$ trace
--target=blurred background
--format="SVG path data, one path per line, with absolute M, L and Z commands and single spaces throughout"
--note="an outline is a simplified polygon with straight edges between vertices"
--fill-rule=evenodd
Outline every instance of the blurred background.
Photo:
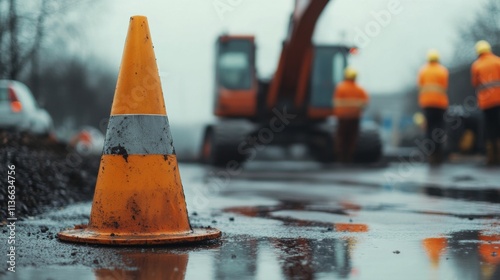
M 259 77 L 269 77 L 275 72 L 294 0 L 243 0 L 239 1 L 209 0 L 162 1 L 158 0 L 130 1 L 106 0 L 34 0 L 26 1 L 0 0 L 0 79 L 10 79 L 22 81 L 30 87 L 36 99 L 52 116 L 58 138 L 67 140 L 83 126 L 92 126 L 104 132 L 111 105 L 130 15 L 142 14 L 148 17 L 165 96 L 166 104 L 178 155 L 185 159 L 195 159 L 199 153 L 204 125 L 212 120 L 215 40 L 221 33 L 254 34 L 257 39 L 257 64 Z M 336 0 L 330 2 L 319 20 L 314 37 L 314 43 L 339 43 L 358 46 L 358 51 L 349 62 L 360 70 L 359 82 L 373 97 L 365 117 L 380 123 L 385 144 L 396 147 L 408 145 L 420 131 L 413 120 L 414 114 L 418 111 L 416 77 L 419 68 L 424 64 L 427 51 L 432 47 L 441 51 L 443 64 L 451 69 L 450 102 L 462 106 L 466 97 L 475 94 L 469 79 L 469 68 L 475 57 L 473 46 L 479 39 L 487 39 L 494 47 L 494 53 L 500 53 L 500 2 L 496 0 L 461 1 L 459 6 L 455 0 Z M 389 5 L 396 5 L 399 9 L 385 22 L 377 21 L 379 13 L 389 10 Z

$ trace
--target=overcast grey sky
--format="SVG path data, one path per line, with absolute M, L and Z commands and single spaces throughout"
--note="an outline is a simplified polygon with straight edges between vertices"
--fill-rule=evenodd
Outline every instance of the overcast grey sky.
M 196 120 L 211 117 L 213 89 L 213 48 L 216 37 L 222 32 L 257 35 L 258 49 L 258 68 L 261 76 L 270 76 L 274 72 L 293 6 L 294 0 L 182 0 L 172 1 L 156 0 L 126 1 L 112 0 L 108 5 L 109 9 L 93 34 L 95 53 L 114 68 L 118 70 L 128 25 L 128 18 L 132 15 L 141 14 L 148 17 L 165 94 L 169 115 Z M 445 64 L 451 62 L 457 27 L 471 19 L 484 0 L 467 1 L 463 0 L 331 0 L 318 23 L 314 39 L 318 43 L 346 43 L 361 46 L 360 53 L 350 60 L 360 71 L 360 82 L 370 93 L 396 93 L 413 83 L 419 66 L 423 63 L 428 48 L 436 48 L 441 50 Z M 214 6 L 214 2 L 240 3 L 220 17 Z M 391 19 L 384 17 L 381 25 L 376 26 L 376 16 L 386 11 L 391 14 Z M 359 36 L 360 32 L 368 37 Z

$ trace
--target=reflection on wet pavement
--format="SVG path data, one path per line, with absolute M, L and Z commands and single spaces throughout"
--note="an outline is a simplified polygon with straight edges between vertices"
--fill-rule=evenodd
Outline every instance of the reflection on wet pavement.
M 131 268 L 136 268 L 135 270 L 115 269 L 96 269 L 95 272 L 96 280 L 129 280 L 137 279 L 141 280 L 154 279 L 163 279 L 180 280 L 185 279 L 185 277 L 188 261 L 188 254 L 143 253 L 137 252 L 135 253 L 127 253 L 123 254 L 124 263 Z
M 239 207 L 235 207 L 224 209 L 225 212 L 243 215 L 248 217 L 272 219 L 282 221 L 284 226 L 310 226 L 330 228 L 334 226 L 332 223 L 327 223 L 295 218 L 287 216 L 279 216 L 273 215 L 273 213 L 288 210 L 321 212 L 342 215 L 346 215 L 348 214 L 341 209 L 324 209 L 320 210 L 310 207 L 306 202 L 300 202 L 282 201 L 279 205 L 275 206 Z
M 488 188 L 469 189 L 459 188 L 443 188 L 442 186 L 432 185 L 426 185 L 421 187 L 424 193 L 430 196 L 449 198 L 483 202 L 500 203 L 500 192 L 498 189 Z
M 227 279 L 250 278 L 255 275 L 257 268 L 258 242 L 256 239 L 248 238 L 238 238 L 238 242 L 224 242 L 219 251 L 215 253 L 216 264 L 215 275 L 215 279 Z
M 281 264 L 282 272 L 286 279 L 314 279 L 320 275 L 338 278 L 348 278 L 351 274 L 355 275 L 356 271 L 352 268 L 351 254 L 356 244 L 356 238 L 350 237 L 339 239 L 327 239 L 322 241 L 302 239 L 290 240 L 276 240 L 272 243 L 277 250 L 277 254 Z
M 426 252 L 433 267 L 436 268 L 439 266 L 441 256 L 444 253 L 447 246 L 447 239 L 444 237 L 439 237 L 437 238 L 425 238 L 422 243 L 423 246 Z
M 497 255 L 500 251 L 500 235 L 496 234 L 486 234 L 481 231 L 465 231 L 451 234 L 448 240 L 448 247 L 450 251 L 450 259 L 452 260 L 458 275 L 462 275 L 463 279 L 482 279 L 489 280 L 500 279 L 500 270 L 498 266 L 500 263 L 500 259 Z
M 217 257 L 216 279 L 256 279 L 257 272 L 264 263 L 259 263 L 259 248 L 270 245 L 273 250 L 280 269 L 281 277 L 272 276 L 272 279 L 398 279 L 427 279 L 425 275 L 425 266 L 416 268 L 410 257 L 407 264 L 413 266 L 413 275 L 409 273 L 405 278 L 400 278 L 401 275 L 387 278 L 373 278 L 363 272 L 363 268 L 371 264 L 355 262 L 356 256 L 362 254 L 357 248 L 359 240 L 354 236 L 334 239 L 312 240 L 303 238 L 293 239 L 279 239 L 275 238 L 260 240 L 248 238 L 243 243 L 222 245 Z M 481 279 L 488 280 L 499 279 L 500 271 L 498 267 L 500 260 L 497 256 L 500 244 L 500 235 L 486 236 L 479 232 L 461 232 L 453 233 L 446 237 L 434 237 L 426 238 L 421 241 L 422 248 L 426 255 L 431 279 Z M 383 260 L 372 259 L 376 264 L 387 268 L 392 266 L 390 262 L 385 264 Z M 441 278 L 440 275 L 456 275 L 456 278 Z M 401 255 L 408 252 L 395 251 L 393 254 Z
M 215 275 L 215 279 L 255 279 L 262 266 L 269 265 L 269 263 L 258 262 L 262 259 L 260 247 L 263 251 L 271 248 L 273 255 L 274 261 L 282 277 L 267 275 L 272 279 L 316 279 L 319 275 L 335 277 L 346 278 L 354 272 L 351 266 L 351 252 L 355 248 L 356 238 L 352 237 L 337 239 L 312 240 L 303 238 L 295 239 L 280 239 L 276 238 L 262 239 L 257 239 L 246 237 L 240 242 L 229 242 L 222 245 L 219 251 L 215 253 L 216 262 Z

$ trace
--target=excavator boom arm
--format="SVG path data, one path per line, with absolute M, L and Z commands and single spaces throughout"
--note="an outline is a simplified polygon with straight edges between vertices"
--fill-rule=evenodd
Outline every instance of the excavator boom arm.
M 276 73 L 271 82 L 267 98 L 267 108 L 275 107 L 278 100 L 290 100 L 291 103 L 296 103 L 295 101 L 303 99 L 299 95 L 304 94 L 299 90 L 304 83 L 305 76 L 302 74 L 308 72 L 303 69 L 309 69 L 311 64 L 312 38 L 318 18 L 330 0 L 296 0 L 294 11 L 291 18 L 287 37 L 284 43 L 282 52 Z

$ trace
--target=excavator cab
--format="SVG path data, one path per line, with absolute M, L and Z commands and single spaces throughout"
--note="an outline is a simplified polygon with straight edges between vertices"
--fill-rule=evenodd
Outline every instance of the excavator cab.
M 333 110 L 332 95 L 336 85 L 343 80 L 344 70 L 347 66 L 347 59 L 349 52 L 349 48 L 342 46 L 315 46 L 314 50 L 310 81 L 309 90 L 309 101 L 307 107 L 307 114 L 310 119 L 324 119 L 331 115 Z
M 263 102 L 269 93 L 269 85 L 258 79 L 255 60 L 256 52 L 255 39 L 251 36 L 236 36 L 222 35 L 217 40 L 215 70 L 216 75 L 214 111 L 216 116 L 228 118 L 259 118 L 258 113 L 265 109 Z M 330 116 L 333 108 L 332 99 L 332 94 L 336 85 L 343 80 L 343 72 L 347 64 L 347 57 L 349 53 L 349 48 L 339 45 L 322 45 L 313 47 L 312 56 L 307 58 L 310 62 L 309 73 L 304 77 L 306 82 L 306 89 L 303 94 L 305 98 L 302 102 L 297 103 L 295 110 L 300 111 L 307 111 L 307 119 L 324 119 Z
M 255 60 L 255 46 L 254 37 L 248 36 L 229 36 L 223 35 L 218 38 L 216 49 L 216 63 L 215 68 L 216 78 L 215 111 L 215 115 L 222 117 L 253 117 L 256 111 L 258 86 L 257 82 Z

